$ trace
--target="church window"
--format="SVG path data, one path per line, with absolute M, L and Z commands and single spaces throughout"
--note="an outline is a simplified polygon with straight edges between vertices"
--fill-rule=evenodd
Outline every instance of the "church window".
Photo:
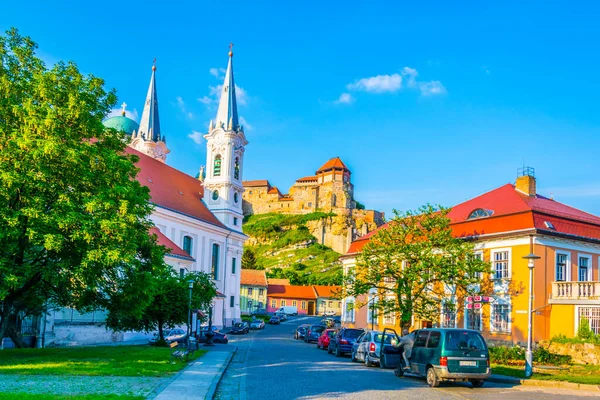
M 488 210 L 480 208 L 473 210 L 469 215 L 467 219 L 472 219 L 488 217 L 493 215 L 493 210 Z
M 220 176 L 221 174 L 221 164 L 222 160 L 220 155 L 216 155 L 214 161 L 213 176 Z
M 192 254 L 192 238 L 189 236 L 184 236 L 183 239 L 183 250 L 190 255 Z
M 220 247 L 219 245 L 215 243 L 212 247 L 212 277 L 214 280 L 218 280 L 219 274 L 219 253 Z
M 240 173 L 240 168 L 239 157 L 237 157 L 235 158 L 234 167 L 234 177 L 235 179 L 239 179 Z
M 219 197 L 219 193 L 218 190 L 214 190 L 212 193 L 212 199 L 215 201 L 217 201 Z
M 234 194 L 234 202 L 237 203 L 238 203 L 239 199 L 239 196 L 237 192 L 235 193 Z

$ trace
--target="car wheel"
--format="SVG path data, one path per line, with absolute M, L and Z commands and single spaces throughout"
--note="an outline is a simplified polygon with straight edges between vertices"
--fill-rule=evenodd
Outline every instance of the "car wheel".
M 357 361 L 354 350 L 352 350 L 351 353 L 351 362 L 355 362 Z
M 298 340 L 298 337 L 296 333 L 294 336 L 295 341 L 296 340 Z
M 402 364 L 400 364 L 394 371 L 394 375 L 398 377 L 403 377 L 404 373 L 403 369 L 402 368 Z
M 369 355 L 367 355 L 369 354 L 365 355 L 365 363 L 366 367 L 372 367 L 373 365 L 372 361 L 371 360 Z
M 338 346 L 337 345 L 335 351 L 335 355 L 336 357 L 340 357 L 342 356 L 342 352 L 340 350 Z
M 380 356 L 379 365 L 380 369 L 386 369 L 385 358 L 383 354 Z
M 484 384 L 484 380 L 480 379 L 472 379 L 474 380 L 470 380 L 471 384 L 472 384 L 473 388 L 481 388 Z
M 426 376 L 427 384 L 431 387 L 438 387 L 440 383 L 439 379 L 433 367 L 429 367 L 427 370 Z

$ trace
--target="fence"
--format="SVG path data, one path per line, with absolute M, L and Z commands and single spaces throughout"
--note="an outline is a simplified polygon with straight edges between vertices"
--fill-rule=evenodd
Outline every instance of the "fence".
M 589 321 L 590 329 L 596 334 L 600 334 L 600 307 L 579 307 L 579 321 L 584 318 Z

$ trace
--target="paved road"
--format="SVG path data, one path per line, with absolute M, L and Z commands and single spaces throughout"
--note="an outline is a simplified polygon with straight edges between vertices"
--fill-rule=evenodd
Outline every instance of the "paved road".
M 378 368 L 367 368 L 361 363 L 351 363 L 348 357 L 338 358 L 316 348 L 315 344 L 308 344 L 293 339 L 293 333 L 297 324 L 317 322 L 319 318 L 297 317 L 289 320 L 278 326 L 267 326 L 264 330 L 233 338 L 230 343 L 236 344 L 238 349 L 217 390 L 215 398 L 219 400 L 241 399 L 240 400 L 269 398 L 278 400 L 305 399 L 367 399 L 371 400 L 388 399 L 510 399 L 589 399 L 592 395 L 580 391 L 505 385 L 486 382 L 484 388 L 474 389 L 468 383 L 462 384 L 443 383 L 439 388 L 429 388 L 423 379 L 395 377 L 392 370 L 382 370 Z

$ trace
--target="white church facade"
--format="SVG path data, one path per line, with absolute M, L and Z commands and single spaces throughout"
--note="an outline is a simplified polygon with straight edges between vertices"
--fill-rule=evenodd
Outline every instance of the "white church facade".
M 218 294 L 213 302 L 212 323 L 217 327 L 230 326 L 241 319 L 240 304 L 240 281 L 243 246 L 247 236 L 242 233 L 242 180 L 244 151 L 247 144 L 243 128 L 239 123 L 232 63 L 233 54 L 230 50 L 228 64 L 216 118 L 209 125 L 208 133 L 204 136 L 207 141 L 207 177 L 203 176 L 203 167 L 198 177 L 193 177 L 168 165 L 166 138 L 161 132 L 156 84 L 156 66 L 152 67 L 151 79 L 139 125 L 124 115 L 110 118 L 105 121 L 105 126 L 124 131 L 130 138 L 126 151 L 139 157 L 139 168 L 138 181 L 149 188 L 154 209 L 151 218 L 155 225 L 152 232 L 158 236 L 158 241 L 170 250 L 164 260 L 183 276 L 188 272 L 202 271 L 212 275 Z M 142 339 L 148 336 L 140 333 L 113 333 L 105 329 L 102 323 L 105 315 L 101 312 L 80 314 L 73 310 L 62 309 L 51 312 L 39 331 L 46 345 L 78 345 Z M 195 315 L 192 326 L 197 326 Z

